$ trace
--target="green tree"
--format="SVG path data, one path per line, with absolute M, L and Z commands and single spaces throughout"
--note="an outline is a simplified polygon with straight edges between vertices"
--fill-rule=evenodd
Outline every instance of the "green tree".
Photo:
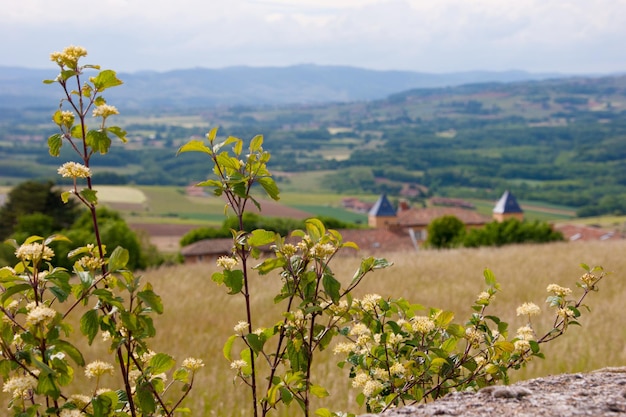
M 482 228 L 470 230 L 464 237 L 462 244 L 466 247 L 495 246 L 500 246 L 508 244 L 531 243 L 544 243 L 563 240 L 563 236 L 560 232 L 553 230 L 549 223 L 536 221 L 530 222 L 511 218 L 501 222 L 490 222 Z
M 427 231 L 428 235 L 426 241 L 426 246 L 440 249 L 445 248 L 451 248 L 459 245 L 462 238 L 465 232 L 465 226 L 463 222 L 456 217 L 451 215 L 446 215 L 432 221 L 428 226 Z
M 103 207 L 96 210 L 97 219 L 99 226 L 100 238 L 108 253 L 112 252 L 118 246 L 125 248 L 129 253 L 129 260 L 127 265 L 129 269 L 144 269 L 149 266 L 146 254 L 148 248 L 144 248 L 141 241 L 137 235 L 127 224 L 117 211 Z M 57 242 L 54 248 L 57 255 L 57 264 L 70 269 L 76 259 L 68 259 L 68 254 L 77 246 L 84 246 L 96 242 L 91 213 L 85 211 L 70 228 L 61 232 L 65 236 L 72 242 Z
M 61 198 L 61 191 L 55 188 L 55 184 L 51 181 L 43 182 L 31 181 L 27 181 L 18 185 L 11 190 L 8 195 L 8 201 L 4 206 L 0 208 L 0 239 L 5 239 L 13 233 L 18 225 L 21 216 L 37 213 L 42 213 L 53 219 L 53 230 L 60 230 L 69 227 L 73 222 L 79 212 L 78 205 L 72 201 L 65 205 Z

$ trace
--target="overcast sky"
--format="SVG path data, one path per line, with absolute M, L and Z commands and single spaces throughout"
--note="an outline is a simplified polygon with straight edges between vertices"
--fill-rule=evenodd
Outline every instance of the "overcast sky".
M 236 65 L 259 66 L 283 66 L 306 63 L 325 65 L 344 65 L 383 70 L 392 69 L 439 73 L 470 70 L 525 70 L 533 72 L 557 72 L 574 74 L 626 72 L 626 0 L 87 0 L 5 0 L 0 11 L 0 66 L 50 67 L 49 54 L 71 44 L 87 47 L 90 59 L 83 61 L 119 71 L 166 70 L 195 67 L 220 68 Z

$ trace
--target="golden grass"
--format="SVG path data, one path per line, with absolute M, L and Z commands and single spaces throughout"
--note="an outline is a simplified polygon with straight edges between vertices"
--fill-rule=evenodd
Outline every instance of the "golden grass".
M 457 322 L 464 323 L 471 313 L 470 306 L 476 296 L 484 287 L 483 270 L 490 267 L 503 287 L 496 299 L 492 313 L 509 322 L 511 332 L 524 323 L 515 314 L 516 307 L 529 300 L 543 306 L 547 284 L 554 283 L 575 288 L 574 284 L 583 271 L 578 264 L 600 265 L 613 272 L 601 284 L 599 293 L 590 295 L 587 302 L 592 311 L 582 317 L 582 328 L 574 326 L 561 338 L 543 347 L 547 360 L 535 360 L 524 370 L 511 372 L 512 381 L 559 373 L 588 371 L 607 366 L 620 366 L 626 363 L 624 315 L 626 256 L 626 241 L 561 243 L 458 250 L 391 253 L 385 256 L 395 264 L 391 268 L 371 274 L 358 290 L 357 297 L 369 293 L 378 293 L 385 297 L 403 297 L 415 303 L 455 311 Z M 154 319 L 158 333 L 151 346 L 154 350 L 170 353 L 180 362 L 189 356 L 202 358 L 207 365 L 198 374 L 194 388 L 185 404 L 192 409 L 194 417 L 220 416 L 227 417 L 251 415 L 248 390 L 233 378 L 233 373 L 222 353 L 222 347 L 237 321 L 246 319 L 242 296 L 228 296 L 224 287 L 219 287 L 209 279 L 216 268 L 213 263 L 202 264 L 169 266 L 143 272 L 144 280 L 151 282 L 165 304 L 165 314 Z M 315 402 L 313 406 L 362 413 L 355 401 L 356 391 L 351 388 L 347 373 L 336 366 L 337 358 L 328 349 L 317 356 L 314 368 L 314 382 L 327 388 L 332 396 Z M 271 301 L 281 285 L 276 275 L 260 277 L 255 275 L 252 280 L 256 315 L 253 327 L 269 326 L 279 320 L 280 309 Z M 335 260 L 333 270 L 343 282 L 349 280 L 361 259 L 356 256 L 346 256 Z M 97 359 L 107 360 L 106 346 L 97 337 L 91 350 L 80 344 L 88 362 Z M 79 391 L 92 386 L 92 381 L 85 380 L 82 370 L 76 370 Z M 287 417 L 301 414 L 294 403 L 292 410 L 281 409 L 275 415 Z M 535 322 L 541 331 L 548 329 L 549 316 L 544 308 L 543 319 Z M 0 403 L 6 403 L 6 393 L 0 393 Z
M 547 295 L 546 286 L 553 282 L 574 288 L 574 283 L 583 271 L 578 264 L 601 265 L 614 273 L 601 283 L 601 291 L 586 300 L 593 312 L 582 317 L 583 328 L 572 327 L 566 335 L 542 348 L 548 359 L 534 361 L 524 370 L 510 372 L 514 381 L 557 373 L 587 371 L 602 367 L 623 365 L 626 360 L 623 302 L 626 298 L 626 286 L 623 277 L 626 266 L 626 241 L 566 243 L 442 251 L 428 251 L 387 254 L 387 258 L 395 263 L 392 268 L 372 274 L 358 291 L 359 295 L 375 292 L 385 297 L 404 297 L 413 302 L 454 311 L 458 322 L 464 322 L 470 313 L 470 305 L 484 286 L 482 271 L 489 267 L 502 285 L 492 312 L 509 322 L 512 333 L 523 323 L 515 314 L 515 307 L 528 300 L 542 305 Z M 236 416 L 249 414 L 248 391 L 238 383 L 233 383 L 233 374 L 221 352 L 223 343 L 232 332 L 233 325 L 246 318 L 241 296 L 228 296 L 223 287 L 218 287 L 209 279 L 215 268 L 211 263 L 169 267 L 146 272 L 145 277 L 163 297 L 167 312 L 157 320 L 159 334 L 155 344 L 181 361 L 186 356 L 201 357 L 207 365 L 199 376 L 187 405 L 193 408 L 195 416 Z M 350 388 L 346 372 L 336 367 L 337 358 L 326 350 L 319 357 L 315 369 L 317 382 L 329 389 L 332 395 L 315 405 L 335 409 L 363 413 L 354 400 L 356 392 Z M 255 306 L 258 316 L 254 326 L 267 326 L 278 320 L 278 310 L 271 300 L 280 285 L 276 276 L 254 277 Z M 359 262 L 357 257 L 336 258 L 333 269 L 339 278 L 349 279 Z M 547 329 L 549 320 L 546 312 L 543 321 L 536 322 L 540 329 Z M 298 414 L 297 409 L 278 413 L 285 416 Z

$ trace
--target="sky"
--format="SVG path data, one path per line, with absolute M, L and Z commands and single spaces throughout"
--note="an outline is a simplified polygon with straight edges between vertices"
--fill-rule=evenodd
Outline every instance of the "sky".
M 146 70 L 163 71 L 196 67 L 219 68 L 242 65 L 256 67 L 280 67 L 299 64 L 342 65 L 379 70 L 403 70 L 437 73 L 477 70 L 523 70 L 536 73 L 603 74 L 626 72 L 626 0 L 96 0 L 4 0 L 0 13 L 0 65 L 36 68 L 53 68 L 48 55 L 72 44 L 86 47 L 90 55 L 82 62 L 96 64 L 122 72 Z

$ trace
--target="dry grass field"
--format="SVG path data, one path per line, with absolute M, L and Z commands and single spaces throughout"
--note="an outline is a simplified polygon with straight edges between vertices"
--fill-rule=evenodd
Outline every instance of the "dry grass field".
M 438 251 L 427 250 L 407 253 L 388 253 L 385 258 L 394 262 L 394 267 L 371 274 L 359 289 L 357 296 L 375 292 L 385 297 L 403 297 L 415 303 L 455 311 L 457 322 L 464 323 L 471 312 L 469 307 L 484 286 L 483 270 L 490 267 L 503 287 L 490 311 L 510 323 L 511 332 L 524 323 L 515 314 L 516 307 L 528 300 L 542 306 L 543 312 L 536 324 L 539 330 L 546 330 L 551 317 L 544 303 L 547 284 L 554 283 L 573 288 L 583 271 L 578 264 L 601 265 L 611 273 L 600 285 L 600 291 L 586 299 L 592 312 L 581 317 L 582 327 L 574 326 L 561 338 L 543 347 L 546 360 L 534 360 L 524 371 L 511 371 L 512 381 L 553 374 L 588 371 L 608 366 L 622 366 L 626 364 L 626 334 L 624 306 L 626 299 L 626 240 L 584 242 Z M 154 350 L 170 353 L 180 362 L 189 356 L 202 358 L 206 364 L 198 375 L 193 389 L 185 404 L 193 410 L 192 417 L 219 417 L 250 416 L 249 392 L 237 381 L 222 353 L 223 344 L 239 320 L 246 320 L 241 296 L 228 296 L 224 287 L 218 287 L 210 278 L 216 268 L 213 263 L 201 264 L 169 266 L 143 272 L 143 276 L 163 298 L 165 313 L 155 319 L 158 334 L 152 345 Z M 327 388 L 331 396 L 312 405 L 361 414 L 366 412 L 355 403 L 356 391 L 351 388 L 347 373 L 336 366 L 337 359 L 330 349 L 318 355 L 314 368 L 314 382 Z M 253 327 L 269 326 L 280 320 L 280 310 L 272 300 L 280 285 L 277 275 L 253 276 L 254 307 L 256 316 Z M 360 255 L 335 258 L 333 270 L 344 283 L 350 279 L 360 260 Z M 80 343 L 88 363 L 96 359 L 114 361 L 98 337 L 91 349 Z M 85 379 L 82 370 L 76 370 L 76 390 L 87 390 L 94 382 Z M 299 409 L 280 409 L 274 415 L 283 417 L 300 415 Z M 0 404 L 6 404 L 8 394 L 0 392 Z M 104 386 L 121 386 L 111 381 L 103 381 Z
M 612 273 L 601 284 L 600 293 L 591 294 L 587 301 L 592 313 L 583 315 L 581 328 L 574 326 L 561 338 L 543 347 L 547 359 L 534 361 L 524 370 L 510 373 L 513 381 L 557 373 L 587 371 L 607 366 L 626 365 L 626 334 L 624 306 L 626 299 L 626 241 L 607 241 L 515 246 L 493 249 L 489 248 L 401 253 L 391 253 L 385 256 L 395 264 L 391 269 L 372 273 L 359 290 L 359 295 L 377 293 L 385 297 L 404 297 L 413 302 L 454 311 L 458 322 L 464 322 L 470 313 L 469 306 L 484 286 L 483 269 L 487 267 L 494 271 L 502 287 L 491 312 L 510 322 L 511 332 L 524 323 L 514 315 L 516 307 L 526 301 L 533 301 L 543 307 L 542 321 L 537 321 L 539 329 L 548 329 L 549 315 L 544 303 L 547 284 L 554 283 L 575 288 L 575 282 L 582 273 L 579 264 L 600 265 Z M 162 296 L 166 311 L 157 321 L 159 332 L 155 345 L 181 360 L 188 356 L 201 357 L 206 364 L 187 403 L 194 411 L 193 416 L 238 416 L 249 415 L 247 391 L 237 382 L 233 382 L 233 374 L 221 353 L 223 343 L 232 332 L 232 328 L 245 315 L 241 297 L 227 295 L 224 287 L 218 287 L 209 279 L 215 267 L 212 263 L 167 267 L 146 272 L 144 276 Z M 350 388 L 346 372 L 336 368 L 337 358 L 329 351 L 324 351 L 318 358 L 315 368 L 317 382 L 329 389 L 331 396 L 316 405 L 363 414 L 354 401 L 356 392 Z M 254 327 L 270 325 L 279 320 L 272 299 L 280 284 L 277 276 L 254 277 L 255 308 L 258 315 Z M 347 256 L 335 260 L 333 269 L 339 278 L 348 281 L 359 262 L 359 257 Z M 290 411 L 282 410 L 276 415 L 287 416 L 299 414 L 295 409 Z

